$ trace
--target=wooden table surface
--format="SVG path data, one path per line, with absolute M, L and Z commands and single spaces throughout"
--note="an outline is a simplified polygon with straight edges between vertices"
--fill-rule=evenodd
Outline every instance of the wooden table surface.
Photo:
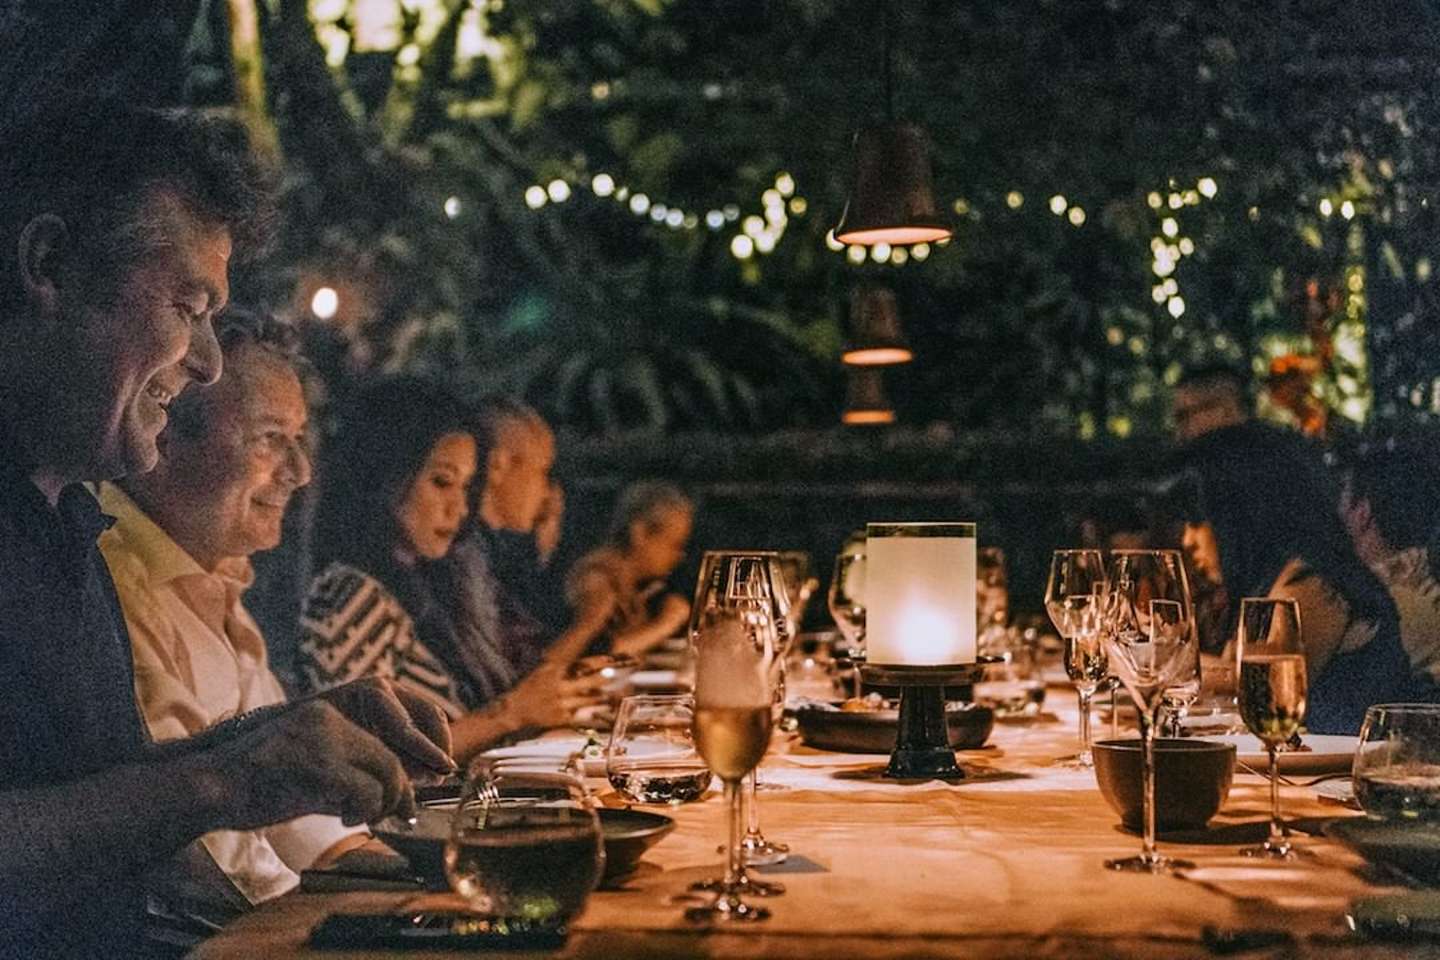
M 1122 831 L 1088 772 L 1065 769 L 1057 760 L 1074 751 L 1074 707 L 1068 690 L 1052 689 L 1042 718 L 997 725 L 986 748 L 959 754 L 969 776 L 958 783 L 897 783 L 878 776 L 886 757 L 821 752 L 780 736 L 762 768 L 761 808 L 766 835 L 791 845 L 791 863 L 759 872 L 788 886 L 786 895 L 765 901 L 774 914 L 768 922 L 709 929 L 691 927 L 682 917 L 689 882 L 719 871 L 724 809 L 717 789 L 700 802 L 658 810 L 676 818 L 677 829 L 656 846 L 624 888 L 593 893 L 559 957 L 911 958 L 928 957 L 1182 957 L 1215 955 L 1206 939 L 1218 934 L 1280 941 L 1244 956 L 1378 957 L 1395 955 L 1398 947 L 1355 938 L 1346 924 L 1347 907 L 1356 898 L 1401 891 L 1374 876 L 1356 855 L 1326 837 L 1296 831 L 1296 844 L 1311 855 L 1297 862 L 1270 863 L 1241 858 L 1237 848 L 1264 836 L 1269 788 L 1261 778 L 1238 772 L 1227 802 L 1206 831 L 1160 842 L 1162 851 L 1186 857 L 1198 865 L 1182 877 L 1123 874 L 1104 869 L 1103 860 L 1137 851 L 1140 838 Z M 307 932 L 328 913 L 400 910 L 412 896 L 392 893 L 289 894 L 250 913 L 194 952 L 200 960 L 248 960 L 294 956 L 393 957 L 395 952 L 307 952 Z M 1312 787 L 1282 787 L 1286 818 L 1311 831 L 1322 818 L 1357 814 L 1318 797 Z

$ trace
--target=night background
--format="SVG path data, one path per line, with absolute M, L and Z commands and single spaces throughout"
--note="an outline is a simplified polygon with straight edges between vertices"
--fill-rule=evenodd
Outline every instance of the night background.
M 694 546 L 804 546 L 823 570 L 848 530 L 871 519 L 977 519 L 982 540 L 1008 549 L 1017 608 L 1036 607 L 1045 560 L 1090 502 L 1153 482 L 1165 460 L 1171 387 L 1185 368 L 1220 361 L 1251 372 L 1258 411 L 1329 441 L 1421 429 L 1440 412 L 1440 228 L 1440 9 L 1426 1 L 1269 3 L 1111 0 L 946 2 L 615 0 L 207 0 L 154 5 L 97 2 L 79 19 L 63 5 L 19 2 L 0 15 L 0 88 L 12 104 L 42 103 L 54 88 L 121 90 L 136 101 L 227 109 L 245 117 L 284 170 L 285 228 L 269 258 L 233 276 L 233 299 L 273 310 L 302 326 L 324 413 L 372 374 L 427 372 L 471 396 L 503 391 L 524 397 L 558 429 L 570 556 L 593 543 L 616 490 L 635 477 L 673 478 L 702 500 Z M 830 235 L 848 196 L 854 131 L 885 116 L 887 71 L 893 113 L 928 132 L 937 204 L 956 229 L 945 245 L 845 248 Z M 892 290 L 913 361 L 879 373 L 892 425 L 842 426 L 850 373 L 840 361 L 853 289 L 878 283 Z M 265 565 L 270 603 L 307 579 L 295 537 Z

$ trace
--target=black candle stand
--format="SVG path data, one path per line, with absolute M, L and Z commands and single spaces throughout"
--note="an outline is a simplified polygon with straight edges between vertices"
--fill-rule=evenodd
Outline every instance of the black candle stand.
M 944 688 L 948 686 L 971 685 L 983 678 L 986 663 L 998 658 L 982 657 L 978 663 L 918 666 L 886 664 L 865 664 L 860 668 L 867 684 L 899 687 L 901 691 L 896 744 L 885 772 L 886 777 L 898 779 L 963 779 L 965 775 L 955 761 L 954 752 L 949 743 L 945 714 Z

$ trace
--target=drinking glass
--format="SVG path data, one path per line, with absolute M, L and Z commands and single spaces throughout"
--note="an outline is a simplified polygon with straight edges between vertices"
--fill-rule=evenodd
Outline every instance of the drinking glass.
M 1188 670 L 1182 671 L 1177 682 L 1165 688 L 1162 694 L 1162 704 L 1167 735 L 1176 738 L 1183 736 L 1183 723 L 1191 707 L 1200 696 L 1202 682 L 1200 650 L 1198 642 L 1193 646 L 1192 662 Z
M 475 913 L 489 917 L 540 920 L 564 920 L 578 913 L 603 874 L 604 856 L 602 834 L 596 812 L 590 804 L 581 781 L 565 772 L 502 768 L 479 763 L 467 777 L 443 853 L 444 871 L 451 887 Z
M 1091 699 L 1099 686 L 1109 674 L 1108 658 L 1100 637 L 1100 613 L 1106 582 L 1106 571 L 1101 553 L 1097 550 L 1064 549 L 1054 551 L 1045 596 L 1046 611 L 1065 644 L 1064 661 L 1067 675 L 1075 685 L 1079 708 L 1079 736 L 1080 750 L 1072 765 L 1084 769 L 1093 767 L 1091 744 Z
M 1155 839 L 1155 773 L 1154 740 L 1163 691 L 1188 673 L 1196 644 L 1190 595 L 1179 550 L 1125 550 L 1112 552 L 1103 607 L 1103 635 L 1112 668 L 1135 702 L 1140 721 L 1143 765 L 1143 846 L 1139 856 L 1105 861 L 1109 869 L 1138 872 L 1169 873 L 1194 865 L 1157 854 Z
M 976 575 L 978 635 L 982 636 L 993 627 L 1003 629 L 1008 621 L 1008 594 L 1005 555 L 1002 548 L 993 546 L 981 548 L 977 551 L 977 571 Z
M 626 697 L 621 703 L 605 754 L 607 778 L 614 789 L 631 802 L 680 804 L 702 797 L 711 783 L 712 773 L 697 752 L 693 737 L 694 697 L 689 695 L 645 695 Z
M 717 891 L 713 903 L 687 910 L 686 918 L 697 921 L 765 920 L 769 910 L 746 903 L 742 896 L 748 892 L 763 895 L 783 892 L 783 887 L 752 880 L 746 873 L 742 847 L 745 821 L 740 784 L 759 763 L 768 745 L 773 719 L 776 644 L 781 630 L 775 595 L 773 554 L 706 552 L 702 565 L 689 631 L 696 656 L 694 735 L 700 753 L 711 770 L 722 779 L 730 813 L 725 877 L 696 886 Z
M 788 602 L 787 624 L 792 637 L 798 636 L 807 606 L 818 584 L 818 580 L 810 575 L 811 559 L 809 552 L 798 550 L 783 550 L 778 552 L 778 560 L 785 583 L 785 591 Z
M 1355 792 L 1362 807 L 1373 819 L 1440 822 L 1440 704 L 1381 704 L 1369 707 L 1362 727 L 1353 769 Z
M 1268 836 L 1262 845 L 1241 850 L 1244 855 L 1274 859 L 1291 859 L 1296 856 L 1281 818 L 1278 787 L 1278 753 L 1281 746 L 1299 731 L 1306 710 L 1307 678 L 1298 602 L 1289 599 L 1242 598 L 1237 638 L 1239 671 L 1238 697 L 1241 716 L 1247 728 L 1265 744 L 1269 757 L 1271 816 Z
M 828 598 L 829 611 L 844 640 L 845 648 L 833 651 L 838 668 L 847 663 L 852 673 L 854 697 L 861 696 L 861 681 L 858 663 L 865 651 L 866 615 L 865 601 L 866 563 L 864 552 L 843 552 L 836 557 Z

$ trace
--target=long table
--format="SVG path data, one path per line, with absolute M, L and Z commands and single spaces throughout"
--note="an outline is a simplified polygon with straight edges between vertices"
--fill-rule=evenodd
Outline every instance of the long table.
M 986 748 L 958 755 L 969 776 L 962 782 L 897 783 L 878 776 L 886 757 L 821 752 L 781 737 L 762 766 L 764 833 L 791 846 L 791 862 L 759 873 L 787 884 L 787 894 L 766 901 L 774 916 L 763 923 L 697 930 L 682 918 L 689 882 L 718 872 L 725 810 L 717 789 L 700 802 L 660 810 L 678 822 L 622 889 L 594 893 L 558 958 L 672 957 L 779 958 L 1060 957 L 1195 957 L 1216 955 L 1216 942 L 1236 946 L 1280 942 L 1255 956 L 1392 957 L 1395 946 L 1360 940 L 1346 926 L 1347 907 L 1354 898 L 1391 892 L 1354 854 L 1325 837 L 1297 832 L 1296 844 L 1314 855 L 1302 861 L 1271 863 L 1241 858 L 1237 848 L 1264 836 L 1269 785 L 1260 777 L 1238 772 L 1227 803 L 1206 832 L 1160 846 L 1197 863 L 1183 878 L 1108 872 L 1101 861 L 1137 851 L 1139 838 L 1122 830 L 1088 772 L 1065 769 L 1058 759 L 1074 752 L 1075 715 L 1063 690 L 1052 690 L 1045 715 L 1035 720 L 998 724 Z M 392 957 L 395 953 L 318 953 L 304 948 L 308 930 L 329 913 L 401 910 L 413 894 L 363 893 L 286 895 L 243 917 L 193 953 L 200 960 L 247 960 L 293 956 Z M 1282 787 L 1286 818 L 1312 830 L 1317 819 L 1356 814 L 1319 798 L 1312 788 Z

